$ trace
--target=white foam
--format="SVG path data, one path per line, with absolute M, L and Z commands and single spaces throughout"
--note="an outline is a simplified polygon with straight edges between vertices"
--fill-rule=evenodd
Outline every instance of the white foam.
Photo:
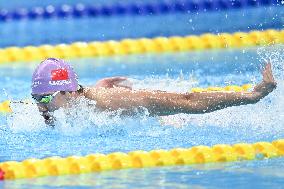
M 133 89 L 136 90 L 142 89 L 153 90 L 162 90 L 170 92 L 183 92 L 181 93 L 187 92 L 192 88 L 198 86 L 198 81 L 194 75 L 190 74 L 189 76 L 185 76 L 181 70 L 179 77 L 177 78 L 172 78 L 167 75 L 165 78 L 158 77 L 152 76 L 153 77 L 148 77 L 142 80 L 130 79 L 131 82 L 133 82 Z M 189 77 L 188 78 L 188 79 L 185 78 Z
M 11 103 L 11 108 L 13 109 L 13 113 L 8 115 L 7 118 L 7 124 L 9 128 L 12 132 L 24 132 L 28 131 L 32 132 L 39 131 L 46 128 L 46 126 L 45 122 L 43 118 L 40 114 L 36 105 L 37 104 L 26 102 L 28 103 L 20 103 L 14 102 L 16 103 Z
M 73 101 L 71 108 L 66 109 L 60 108 L 62 109 L 56 110 L 53 114 L 56 120 L 55 123 L 55 129 L 66 135 L 76 135 L 80 134 L 84 132 L 97 132 L 96 134 L 107 132 L 108 130 L 126 128 L 124 127 L 138 118 L 136 117 L 126 117 L 122 114 L 123 110 L 111 111 L 98 111 L 95 107 L 95 101 L 88 100 L 84 98 L 80 98 Z M 139 122 L 143 122 L 147 119 L 149 114 L 146 109 L 141 109 L 137 110 L 137 114 L 139 117 Z
M 258 48 L 257 53 L 259 56 L 259 61 L 262 62 L 271 62 L 273 65 L 273 70 L 275 74 L 276 77 L 280 80 L 284 80 L 284 45 L 277 45 L 273 46 L 267 47 L 262 47 Z
M 214 112 L 206 114 L 195 115 L 193 114 L 189 115 L 183 114 L 174 115 L 170 116 L 162 117 L 160 122 L 164 125 L 171 125 L 177 127 L 192 125 L 205 126 L 212 125 L 222 127 L 235 127 L 242 128 L 249 127 L 257 133 L 260 134 L 268 132 L 279 133 L 283 133 L 284 129 L 283 125 L 284 119 L 284 73 L 284 50 L 283 45 L 278 46 L 266 47 L 262 47 L 257 50 L 258 55 L 261 62 L 271 62 L 273 67 L 273 71 L 278 84 L 277 89 L 266 97 L 256 104 L 228 108 Z M 251 78 L 254 80 L 256 78 Z

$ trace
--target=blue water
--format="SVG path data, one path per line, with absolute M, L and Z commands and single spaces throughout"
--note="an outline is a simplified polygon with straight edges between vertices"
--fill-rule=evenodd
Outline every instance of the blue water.
M 118 113 L 95 112 L 85 107 L 82 101 L 77 108 L 68 113 L 75 117 L 67 117 L 63 110 L 56 111 L 57 121 L 54 130 L 46 126 L 34 105 L 12 104 L 14 113 L 0 116 L 0 161 L 21 160 L 29 158 L 43 158 L 53 156 L 85 155 L 95 153 L 127 152 L 137 150 L 169 149 L 179 147 L 189 147 L 197 145 L 232 144 L 243 142 L 271 141 L 284 137 L 284 95 L 284 68 L 283 45 L 269 47 L 232 50 L 214 50 L 198 52 L 188 52 L 74 59 L 69 60 L 78 73 L 81 85 L 92 85 L 101 78 L 118 75 L 127 76 L 135 89 L 160 90 L 175 92 L 187 92 L 193 87 L 223 86 L 233 84 L 239 85 L 259 82 L 261 78 L 259 68 L 264 60 L 272 62 L 275 75 L 279 86 L 274 92 L 257 104 L 230 108 L 203 115 L 190 115 L 182 114 L 166 117 L 149 117 L 146 110 L 135 117 L 121 117 Z M 0 47 L 13 46 L 66 43 L 77 41 L 83 41 L 162 36 L 197 34 L 208 32 L 218 33 L 223 32 L 248 31 L 252 29 L 265 29 L 270 28 L 283 29 L 283 7 L 260 7 L 256 8 L 193 14 L 181 14 L 131 17 L 127 16 L 103 18 L 105 17 L 74 19 L 29 20 L 0 23 Z M 283 188 L 283 178 L 284 158 L 264 160 L 192 166 L 129 170 L 124 170 L 73 176 L 51 177 L 0 182 L 0 187 L 7 188 L 145 188 Z M 16 100 L 31 99 L 30 94 L 31 75 L 38 62 L 20 62 L 0 65 L 0 101 L 8 99 Z M 0 1 L 0 7 L 11 9 L 15 7 L 30 7 L 40 5 L 68 3 L 74 5 L 77 1 L 54 0 L 44 1 L 24 1 L 12 0 L 8 3 Z M 107 3 L 100 0 L 95 3 Z M 107 0 L 109 4 L 115 0 Z M 85 0 L 81 2 L 91 3 Z
M 127 152 L 135 150 L 169 149 L 179 147 L 189 147 L 197 145 L 212 145 L 222 143 L 231 144 L 242 142 L 270 141 L 284 137 L 283 123 L 284 119 L 283 105 L 284 99 L 283 92 L 284 88 L 283 81 L 283 46 L 275 46 L 273 47 L 244 49 L 236 50 L 218 50 L 199 52 L 191 52 L 122 56 L 118 57 L 79 59 L 73 59 L 69 61 L 78 73 L 80 82 L 84 85 L 91 85 L 101 78 L 116 75 L 128 76 L 136 89 L 157 89 L 180 92 L 188 92 L 192 87 L 223 86 L 230 84 L 238 84 L 255 83 L 261 80 L 259 68 L 262 59 L 268 59 L 272 61 L 275 73 L 279 82 L 277 90 L 257 104 L 230 108 L 203 115 L 191 115 L 181 114 L 173 116 L 160 118 L 147 116 L 147 111 L 135 117 L 120 117 L 118 112 L 113 114 L 93 112 L 84 107 L 83 102 L 78 109 L 71 112 L 76 118 L 65 118 L 63 111 L 58 111 L 56 115 L 58 119 L 55 129 L 47 128 L 34 105 L 26 106 L 15 105 L 13 114 L 6 116 L 0 116 L 1 125 L 0 130 L 0 161 L 16 160 L 20 161 L 31 157 L 40 158 L 55 156 L 86 155 L 90 153 L 109 153 L 118 151 Z M 283 183 L 283 176 L 282 171 L 284 162 L 282 158 L 269 160 L 225 164 L 219 164 L 212 168 L 196 167 L 181 167 L 138 170 L 124 170 L 117 172 L 110 172 L 80 176 L 57 177 L 1 183 L 3 187 L 34 187 L 49 188 L 56 187 L 66 187 L 75 188 L 96 187 L 100 188 L 125 187 L 133 188 L 144 187 L 186 188 L 190 186 L 209 188 L 240 188 L 249 188 L 253 185 L 263 188 L 281 188 Z M 0 79 L 1 87 L 5 89 L 1 96 L 1 100 L 9 98 L 16 100 L 29 98 L 31 75 L 36 63 L 29 62 L 19 64 L 1 65 L 0 72 L 2 76 Z
M 272 160 L 255 161 L 249 162 L 233 163 L 211 164 L 194 166 L 172 167 L 144 169 L 123 170 L 74 176 L 49 177 L 34 179 L 28 179 L 13 181 L 8 181 L 2 184 L 3 188 L 19 188 L 23 189 L 38 188 L 168 188 L 166 189 L 178 188 L 182 189 L 187 188 L 217 189 L 222 188 L 273 188 L 278 189 L 283 188 L 283 181 L 284 175 L 283 173 L 284 159 L 276 159 Z
M 14 10 L 18 8 L 31 8 L 41 6 L 39 7 L 51 5 L 56 6 L 61 6 L 62 4 L 75 5 L 79 3 L 81 3 L 89 5 L 89 4 L 94 5 L 101 5 L 118 3 L 119 2 L 124 3 L 143 2 L 153 2 L 153 0 L 96 0 L 97 1 L 89 0 L 79 0 L 81 1 L 75 0 L 47 0 L 43 1 L 33 0 L 24 1 L 20 0 L 10 0 L 9 3 L 8 3 L 4 1 L 0 1 L 0 7 L 3 8 L 10 10 Z M 164 0 L 162 0 L 154 0 L 156 2 L 160 2 Z
M 74 19 L 70 19 L 30 20 L 12 21 L 6 23 L 0 22 L 0 47 L 15 46 L 37 45 L 46 44 L 70 43 L 75 41 L 112 40 L 119 40 L 125 38 L 133 38 L 148 37 L 165 36 L 199 34 L 210 32 L 211 33 L 231 32 L 270 29 L 282 29 L 284 24 L 284 6 L 273 6 L 271 7 L 263 7 L 243 9 L 235 9 L 228 11 L 189 13 L 188 14 L 182 13 L 163 15 L 141 16 L 131 16 L 127 15 L 123 16 L 88 18 Z

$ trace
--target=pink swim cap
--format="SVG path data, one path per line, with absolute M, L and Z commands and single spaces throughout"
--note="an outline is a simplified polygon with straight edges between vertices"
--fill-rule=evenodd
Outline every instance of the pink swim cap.
M 32 79 L 32 94 L 47 94 L 52 92 L 61 91 L 77 91 L 78 87 L 77 75 L 75 73 L 70 65 L 63 60 L 61 59 L 52 58 L 48 58 L 39 64 L 33 74 Z

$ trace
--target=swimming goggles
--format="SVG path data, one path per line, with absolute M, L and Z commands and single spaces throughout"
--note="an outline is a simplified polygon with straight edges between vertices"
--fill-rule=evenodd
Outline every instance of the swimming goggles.
M 60 91 L 58 91 L 54 93 L 53 94 L 40 96 L 36 97 L 37 96 L 32 96 L 32 98 L 36 100 L 36 101 L 41 103 L 46 104 L 50 103 L 53 99 Z

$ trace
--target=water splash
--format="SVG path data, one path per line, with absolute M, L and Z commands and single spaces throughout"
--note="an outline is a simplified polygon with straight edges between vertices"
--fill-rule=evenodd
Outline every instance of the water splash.
M 164 127 L 157 128 L 154 126 L 167 125 L 189 129 L 193 126 L 202 127 L 215 126 L 221 128 L 227 128 L 240 133 L 248 135 L 253 131 L 255 136 L 260 135 L 265 136 L 266 133 L 275 134 L 275 137 L 279 136 L 277 132 L 284 133 L 280 123 L 284 121 L 283 114 L 284 99 L 283 94 L 284 89 L 283 82 L 283 46 L 275 46 L 268 48 L 259 48 L 257 52 L 261 61 L 268 61 L 272 62 L 274 71 L 279 84 L 277 90 L 257 104 L 237 107 L 233 107 L 203 115 L 192 115 L 180 114 L 172 116 L 162 117 L 157 119 L 149 117 L 147 110 L 144 110 L 135 117 L 124 117 L 121 110 L 114 112 L 100 112 L 95 109 L 90 107 L 90 103 L 95 103 L 81 99 L 74 104 L 74 108 L 66 110 L 62 109 L 57 110 L 54 114 L 56 121 L 55 131 L 65 135 L 82 135 L 89 132 L 97 136 L 106 135 L 110 132 L 115 135 L 120 132 L 148 136 L 158 136 L 164 134 Z M 136 79 L 129 79 L 133 84 L 133 89 L 164 90 L 171 92 L 188 92 L 190 88 L 195 87 L 201 83 L 221 83 L 225 81 L 245 80 L 256 80 L 254 75 L 234 74 L 219 76 L 212 76 L 208 75 L 201 78 L 197 78 L 193 74 L 185 75 L 181 72 L 179 77 L 175 79 L 168 76 L 151 77 L 147 77 L 140 80 Z M 13 132 L 30 131 L 28 132 L 40 131 L 46 127 L 43 118 L 39 115 L 36 105 L 20 106 L 13 106 L 14 113 L 8 117 L 8 126 Z M 256 75 L 259 81 L 260 74 Z
M 170 92 L 187 92 L 192 88 L 198 86 L 199 81 L 198 80 L 194 74 L 191 74 L 187 76 L 183 74 L 181 70 L 179 77 L 175 79 L 171 78 L 167 75 L 163 78 L 154 76 L 145 78 L 143 80 L 131 79 L 129 80 L 134 83 L 133 88 L 135 90 L 143 89 L 152 90 L 162 90 Z
M 276 46 L 266 47 L 262 47 L 258 48 L 257 53 L 259 56 L 259 61 L 262 62 L 271 62 L 273 65 L 273 70 L 275 73 L 275 75 L 278 79 L 283 80 L 284 80 L 284 45 L 274 45 Z
M 148 119 L 149 111 L 145 108 L 138 108 L 136 109 L 133 117 L 126 117 L 124 114 L 122 109 L 115 111 L 99 111 L 95 106 L 96 102 L 85 98 L 80 98 L 72 101 L 72 106 L 67 109 L 62 109 L 56 110 L 53 114 L 55 118 L 55 129 L 61 133 L 67 135 L 84 135 L 84 132 L 88 134 L 92 133 L 97 136 L 101 135 L 105 135 L 111 131 L 115 135 L 116 131 L 120 132 L 122 128 L 125 132 L 132 125 L 142 124 Z
M 267 47 L 262 47 L 257 50 L 260 62 L 271 62 L 273 67 L 273 71 L 278 84 L 277 89 L 267 97 L 266 97 L 258 103 L 253 105 L 240 106 L 228 108 L 207 114 L 199 115 L 192 115 L 181 114 L 164 117 L 161 118 L 160 122 L 164 125 L 169 125 L 177 127 L 181 127 L 193 125 L 203 127 L 210 125 L 225 128 L 229 128 L 237 132 L 236 135 L 271 136 L 272 134 L 274 139 L 275 138 L 283 136 L 284 130 L 283 124 L 284 120 L 284 92 L 284 50 L 283 45 L 279 46 Z M 250 77 L 255 81 L 254 75 Z M 214 78 L 210 78 L 214 81 Z
M 192 114 L 181 114 L 164 117 L 162 117 L 162 123 L 165 125 L 171 125 L 176 127 L 180 127 L 193 125 L 201 127 L 207 127 L 208 125 L 226 128 L 230 128 L 233 130 L 246 130 L 247 128 L 255 132 L 254 134 L 258 134 L 275 133 L 275 134 L 284 132 L 284 128 L 282 124 L 284 121 L 284 113 L 283 109 L 284 105 L 284 94 L 283 96 L 284 87 L 283 83 L 280 83 L 276 91 L 275 91 L 267 97 L 256 104 L 228 108 L 210 113 L 206 114 L 200 114 L 196 115 Z M 252 134 L 250 133 L 243 133 L 246 134 Z
M 13 113 L 8 115 L 7 118 L 7 125 L 9 129 L 13 132 L 33 132 L 40 131 L 46 128 L 46 125 L 43 118 L 40 114 L 36 105 L 37 104 L 26 102 L 28 103 L 24 103 L 12 102 L 11 105 L 12 110 L 13 108 Z

